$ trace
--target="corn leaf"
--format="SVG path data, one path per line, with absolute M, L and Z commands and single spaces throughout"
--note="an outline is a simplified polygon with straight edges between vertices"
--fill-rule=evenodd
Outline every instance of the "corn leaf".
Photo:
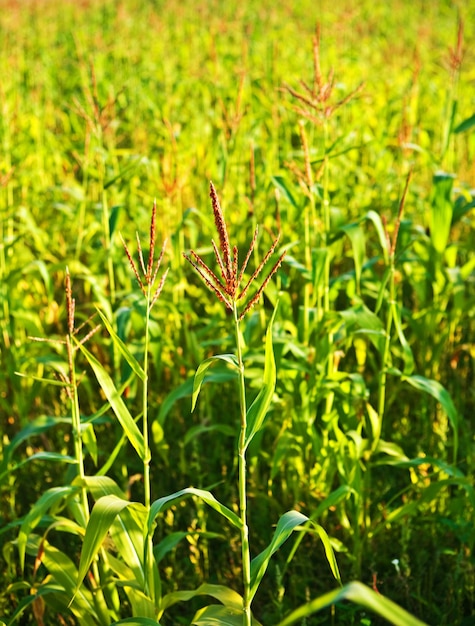
M 114 624 L 128 624 L 128 626 L 160 626 L 160 622 L 156 620 L 149 617 L 127 617 L 126 619 L 122 619 L 117 622 L 114 622 Z
M 300 623 L 306 618 L 322 609 L 340 602 L 347 600 L 364 607 L 372 611 L 382 617 L 395 626 L 426 626 L 424 623 L 387 598 L 359 582 L 352 582 L 339 589 L 325 594 L 300 607 L 276 625 L 279 626 L 290 626 L 293 624 Z
M 276 368 L 273 347 L 272 333 L 273 323 L 277 310 L 276 306 L 271 319 L 266 334 L 265 361 L 263 381 L 262 387 L 257 397 L 247 411 L 247 423 L 245 444 L 246 449 L 255 435 L 261 428 L 268 410 L 271 403 L 276 383 Z
M 222 585 L 210 584 L 205 583 L 201 585 L 196 590 L 188 591 L 178 591 L 167 594 L 163 597 L 161 607 L 163 611 L 179 602 L 188 601 L 198 596 L 209 596 L 214 598 L 229 608 L 240 611 L 242 620 L 242 608 L 243 602 L 242 598 L 238 593 L 231 589 Z
M 108 373 L 99 361 L 82 345 L 78 343 L 78 346 L 86 357 L 94 372 L 98 381 L 108 400 L 118 420 L 126 434 L 129 441 L 135 449 L 141 460 L 145 457 L 144 441 L 143 436 L 121 397 Z
M 242 523 L 239 517 L 232 511 L 222 504 L 209 492 L 204 490 L 193 488 L 187 488 L 161 498 L 152 503 L 148 519 L 148 533 L 152 532 L 156 517 L 161 512 L 165 510 L 175 503 L 181 501 L 190 496 L 194 496 L 198 497 L 228 520 L 238 529 L 242 528 Z
M 122 339 L 117 334 L 107 318 L 98 307 L 96 309 L 109 333 L 113 341 L 136 375 L 143 381 L 146 379 L 146 374 L 141 366 Z
M 236 358 L 234 354 L 223 354 L 221 355 L 216 355 L 207 359 L 200 364 L 195 374 L 193 386 L 192 403 L 192 411 L 194 410 L 207 370 L 212 364 L 218 361 L 223 361 L 234 368 L 238 367 Z
M 301 513 L 296 511 L 289 511 L 280 517 L 270 544 L 257 556 L 251 561 L 251 574 L 250 597 L 252 599 L 257 591 L 260 583 L 266 571 L 272 556 L 288 538 L 296 527 L 307 522 L 309 518 Z
M 195 615 L 191 623 L 194 626 L 242 626 L 243 622 L 243 611 L 228 607 L 214 604 L 200 609 Z M 259 622 L 253 618 L 251 622 L 252 626 L 260 626 Z
M 451 197 L 454 180 L 453 175 L 441 172 L 435 175 L 433 181 L 434 185 L 432 194 L 431 209 L 431 225 L 430 236 L 433 247 L 439 254 L 443 254 L 447 245 L 449 239 L 454 207 Z
M 125 508 L 129 506 L 139 507 L 140 505 L 118 497 L 114 495 L 108 495 L 100 498 L 94 505 L 86 530 L 80 560 L 76 585 L 76 592 L 78 591 L 82 582 L 88 571 L 93 560 L 96 556 L 108 532 L 119 513 Z
M 77 490 L 72 486 L 64 486 L 49 489 L 42 495 L 32 507 L 27 515 L 26 515 L 20 528 L 19 535 L 17 541 L 17 547 L 19 554 L 20 567 L 22 571 L 24 567 L 26 544 L 31 531 L 36 527 L 43 517 L 49 511 L 65 498 L 69 496 Z

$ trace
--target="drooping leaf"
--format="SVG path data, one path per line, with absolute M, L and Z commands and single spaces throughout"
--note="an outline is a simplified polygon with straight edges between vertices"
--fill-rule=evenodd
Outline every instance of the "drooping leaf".
M 129 441 L 135 449 L 141 460 L 145 457 L 144 441 L 143 436 L 121 397 L 110 376 L 100 362 L 82 345 L 77 344 L 86 357 L 94 372 L 98 381 L 108 400 L 118 420 L 126 434 Z
M 176 603 L 184 601 L 188 601 L 198 596 L 209 596 L 214 598 L 222 604 L 236 611 L 240 611 L 242 620 L 242 610 L 243 602 L 242 598 L 239 594 L 228 587 L 222 585 L 208 584 L 204 583 L 195 590 L 189 591 L 178 591 L 167 594 L 163 597 L 161 607 L 163 611 Z
M 17 546 L 19 554 L 20 567 L 23 570 L 25 558 L 25 551 L 28 538 L 31 532 L 38 524 L 46 513 L 56 506 L 60 502 L 75 492 L 77 488 L 73 486 L 64 486 L 49 489 L 41 495 L 25 517 L 22 523 L 17 541 Z
M 243 613 L 242 609 L 239 611 L 229 607 L 214 604 L 200 609 L 195 615 L 191 623 L 193 626 L 243 626 Z M 251 622 L 252 626 L 260 626 L 259 622 L 255 619 L 251 617 Z
M 438 381 L 418 375 L 413 375 L 411 376 L 403 376 L 402 380 L 408 383 L 414 388 L 429 394 L 439 402 L 448 417 L 454 431 L 457 435 L 459 423 L 459 415 L 451 397 L 449 393 Z
M 148 518 L 148 533 L 152 532 L 155 519 L 160 512 L 166 510 L 170 506 L 190 496 L 194 496 L 198 497 L 228 520 L 239 530 L 242 526 L 241 519 L 232 511 L 228 508 L 220 503 L 209 491 L 193 488 L 186 488 L 184 489 L 154 501 L 151 506 Z
M 389 260 L 389 252 L 388 241 L 386 235 L 386 231 L 380 216 L 379 214 L 372 210 L 371 210 L 365 215 L 365 219 L 366 219 L 372 222 L 377 232 L 386 265 L 388 264 Z
M 284 178 L 280 176 L 273 176 L 272 181 L 277 189 L 282 193 L 292 206 L 293 208 L 298 209 L 299 207 L 287 185 L 287 184 Z
M 192 411 L 194 410 L 207 370 L 212 364 L 218 361 L 223 361 L 227 364 L 235 368 L 238 368 L 237 360 L 234 354 L 224 354 L 220 355 L 216 355 L 207 359 L 200 364 L 195 374 L 193 386 L 192 403 Z
M 76 590 L 77 592 L 93 560 L 96 556 L 109 530 L 118 514 L 125 508 L 131 506 L 139 507 L 140 505 L 118 497 L 114 495 L 108 495 L 102 497 L 95 503 L 87 526 L 82 548 L 76 584 Z
M 327 593 L 298 608 L 276 625 L 279 626 L 291 626 L 292 624 L 301 623 L 304 619 L 328 606 L 347 600 L 364 607 L 372 611 L 382 617 L 395 626 L 426 626 L 422 621 L 413 616 L 405 610 L 384 596 L 374 591 L 365 585 L 359 582 L 351 582 L 340 589 L 333 591 Z
M 308 517 L 297 511 L 290 511 L 281 516 L 277 524 L 277 526 L 271 541 L 267 547 L 251 561 L 251 575 L 250 596 L 251 600 L 255 595 L 258 589 L 260 583 L 266 571 L 272 556 L 288 538 L 296 527 L 303 524 L 308 521 Z
M 326 557 L 332 571 L 333 575 L 337 581 L 341 583 L 341 578 L 333 549 L 328 535 L 325 530 L 321 525 L 313 523 L 314 529 L 319 536 L 323 544 L 325 552 Z

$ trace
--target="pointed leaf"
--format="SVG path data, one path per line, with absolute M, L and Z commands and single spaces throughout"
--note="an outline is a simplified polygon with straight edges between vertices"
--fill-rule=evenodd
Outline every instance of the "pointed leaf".
M 237 369 L 237 360 L 234 354 L 223 354 L 211 357 L 202 362 L 199 366 L 195 374 L 193 386 L 192 405 L 192 411 L 194 410 L 207 370 L 215 362 L 220 360 Z
M 365 257 L 365 250 L 366 240 L 364 231 L 360 223 L 353 223 L 341 227 L 341 229 L 348 237 L 350 239 L 353 251 L 353 258 L 355 270 L 355 274 L 356 290 L 358 294 L 360 291 L 360 286 L 361 272 Z
M 280 176 L 273 176 L 272 181 L 277 188 L 282 192 L 284 196 L 295 209 L 299 209 L 299 207 L 288 187 L 286 182 L 284 178 Z
M 430 395 L 439 402 L 447 415 L 454 431 L 457 431 L 459 423 L 459 415 L 451 397 L 448 391 L 437 381 L 418 375 L 414 375 L 410 376 L 403 376 L 402 380 L 408 383 L 413 387 Z
M 318 524 L 314 524 L 314 528 L 318 535 L 319 535 L 324 547 L 326 557 L 331 569 L 334 576 L 337 581 L 341 583 L 341 578 L 333 549 L 328 535 L 323 527 Z
M 155 519 L 160 512 L 167 509 L 176 501 L 180 501 L 190 496 L 194 496 L 198 497 L 232 523 L 236 528 L 240 529 L 242 525 L 241 519 L 232 511 L 220 503 L 210 492 L 199 489 L 191 488 L 187 488 L 161 498 L 155 501 L 151 506 L 148 521 L 148 533 L 152 532 Z
M 143 460 L 145 456 L 144 440 L 142 434 L 137 426 L 108 373 L 99 361 L 82 345 L 77 344 L 86 357 L 92 368 L 100 385 L 106 396 L 118 420 L 126 434 L 128 439 L 135 449 L 141 460 Z
M 62 500 L 76 491 L 76 488 L 72 486 L 64 486 L 49 489 L 44 493 L 33 506 L 25 517 L 21 526 L 17 542 L 17 546 L 19 554 L 20 567 L 23 571 L 25 556 L 25 551 L 28 538 L 31 532 L 38 524 L 46 513 L 58 503 Z
M 289 511 L 280 517 L 270 544 L 257 556 L 251 561 L 251 574 L 250 597 L 252 599 L 257 591 L 260 583 L 267 569 L 269 563 L 272 556 L 288 538 L 295 528 L 307 522 L 309 518 L 301 513 L 296 511 Z
M 128 624 L 128 626 L 160 626 L 160 622 L 156 620 L 149 617 L 127 617 L 126 619 L 122 619 L 117 622 L 114 622 L 115 625 L 120 624 Z
M 114 480 L 107 476 L 86 476 L 84 479 L 84 483 L 93 497 L 97 501 L 102 497 L 108 495 L 114 495 L 121 499 L 125 499 L 125 494 L 120 488 Z
M 352 582 L 339 589 L 325 594 L 300 607 L 280 622 L 277 626 L 290 626 L 293 624 L 300 623 L 307 617 L 320 610 L 329 606 L 345 600 L 349 600 L 372 611 L 378 615 L 384 618 L 391 624 L 398 626 L 426 626 L 424 623 L 387 598 L 359 582 Z
M 138 506 L 138 504 L 119 498 L 114 495 L 108 495 L 99 499 L 94 506 L 87 526 L 81 553 L 76 590 L 78 590 L 93 560 L 97 554 L 110 528 L 118 514 L 126 507 L 133 505 Z
M 146 379 L 146 374 L 141 366 L 122 339 L 117 334 L 107 318 L 97 306 L 96 309 L 109 333 L 113 341 L 136 375 L 143 381 Z
M 475 126 L 475 113 L 468 118 L 464 120 L 454 129 L 454 133 L 458 134 L 459 133 L 464 132 Z
M 271 319 L 266 334 L 265 361 L 263 381 L 262 387 L 257 397 L 247 411 L 247 423 L 245 443 L 245 447 L 247 447 L 255 435 L 261 428 L 272 400 L 273 395 L 276 383 L 276 368 L 273 347 L 272 333 L 273 323 L 277 310 L 276 306 Z
M 193 626 L 243 626 L 243 613 L 242 608 L 240 611 L 229 607 L 214 604 L 200 609 L 195 615 L 191 623 Z M 252 617 L 251 622 L 252 626 L 260 626 L 259 622 Z
M 240 611 L 242 616 L 243 599 L 238 593 L 227 587 L 220 585 L 204 583 L 194 591 L 178 591 L 167 594 L 163 597 L 161 607 L 163 611 L 177 603 L 177 602 L 188 601 L 198 596 L 204 595 L 213 597 L 227 607 Z
M 376 229 L 380 243 L 382 249 L 385 262 L 388 264 L 389 258 L 389 251 L 385 228 L 382 222 L 381 217 L 379 214 L 372 210 L 371 210 L 365 215 L 365 219 L 371 221 Z

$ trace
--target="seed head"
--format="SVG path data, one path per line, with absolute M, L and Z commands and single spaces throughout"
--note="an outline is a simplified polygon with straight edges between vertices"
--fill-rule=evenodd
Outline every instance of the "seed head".
M 221 279 L 216 275 L 196 252 L 192 250 L 184 256 L 190 264 L 194 267 L 205 283 L 225 305 L 228 309 L 233 310 L 236 303 L 245 297 L 250 287 L 257 279 L 273 253 L 279 240 L 279 235 L 275 238 L 270 248 L 242 290 L 238 291 L 246 269 L 257 240 L 258 229 L 255 230 L 252 241 L 240 269 L 238 247 L 234 246 L 231 252 L 227 228 L 223 212 L 220 205 L 215 187 L 210 182 L 210 194 L 216 226 L 219 238 L 219 247 L 212 241 L 213 248 L 217 263 L 220 269 Z M 284 251 L 264 281 L 244 307 L 239 316 L 239 321 L 256 304 L 268 283 L 279 267 L 285 255 Z

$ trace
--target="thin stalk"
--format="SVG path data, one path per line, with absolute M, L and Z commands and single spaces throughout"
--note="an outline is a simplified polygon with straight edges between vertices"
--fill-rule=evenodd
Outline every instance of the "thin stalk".
M 238 383 L 239 387 L 240 413 L 240 433 L 238 446 L 239 476 L 239 496 L 240 516 L 242 524 L 241 531 L 242 569 L 243 577 L 243 626 L 251 626 L 250 593 L 250 559 L 249 536 L 247 521 L 247 502 L 246 479 L 246 439 L 247 417 L 244 368 L 242 353 L 241 337 L 238 312 L 236 303 L 234 301 L 233 306 L 235 333 L 235 337 L 237 354 L 239 377 Z
M 396 303 L 395 296 L 395 273 L 394 258 L 392 254 L 389 261 L 390 262 L 389 291 L 389 304 L 386 322 L 385 339 L 382 356 L 381 367 L 379 378 L 378 413 L 379 419 L 381 422 L 384 416 L 385 406 L 386 386 L 390 347 L 392 326 L 393 324 L 393 309 Z
M 148 352 L 150 327 L 149 329 L 150 315 L 151 289 L 151 285 L 147 286 L 147 312 L 145 322 L 145 342 L 143 362 L 143 367 L 145 375 L 143 385 L 142 406 L 143 416 L 143 432 L 145 455 L 143 460 L 144 470 L 144 505 L 149 510 L 151 503 L 150 466 L 151 456 L 149 442 L 148 411 Z
M 330 289 L 330 280 L 331 264 L 329 247 L 329 243 L 331 224 L 329 190 L 329 163 L 327 155 L 328 135 L 328 125 L 325 119 L 323 123 L 323 143 L 324 157 L 323 170 L 322 215 L 324 227 L 324 244 L 326 253 L 325 257 L 324 276 L 324 285 L 323 308 L 324 315 L 329 313 L 330 309 L 330 299 L 329 295 Z M 327 375 L 330 380 L 334 373 L 335 368 L 333 352 L 333 332 L 329 332 L 328 337 Z M 330 414 L 332 410 L 334 399 L 334 392 L 330 391 L 326 397 L 325 410 L 326 415 Z
M 81 484 L 81 502 L 84 519 L 82 520 L 85 528 L 89 520 L 89 505 L 87 495 L 87 490 L 85 484 L 85 478 L 84 459 L 81 432 L 81 422 L 79 402 L 77 391 L 77 386 L 74 362 L 74 357 L 73 340 L 71 334 L 66 335 L 66 344 L 69 362 L 69 384 L 71 405 L 72 417 L 72 424 L 74 447 L 75 456 L 78 468 L 78 473 Z
M 151 489 L 150 470 L 151 454 L 149 442 L 148 403 L 148 353 L 150 337 L 150 315 L 152 304 L 152 284 L 148 283 L 147 287 L 146 300 L 147 311 L 145 321 L 145 339 L 143 363 L 145 376 L 143 382 L 142 411 L 143 415 L 142 420 L 142 426 L 144 442 L 144 457 L 143 461 L 144 475 L 144 504 L 147 510 L 150 511 L 151 501 Z M 154 583 L 153 558 L 153 537 L 147 532 L 144 549 L 146 575 L 145 580 L 145 593 L 155 602 L 155 595 L 156 587 Z

